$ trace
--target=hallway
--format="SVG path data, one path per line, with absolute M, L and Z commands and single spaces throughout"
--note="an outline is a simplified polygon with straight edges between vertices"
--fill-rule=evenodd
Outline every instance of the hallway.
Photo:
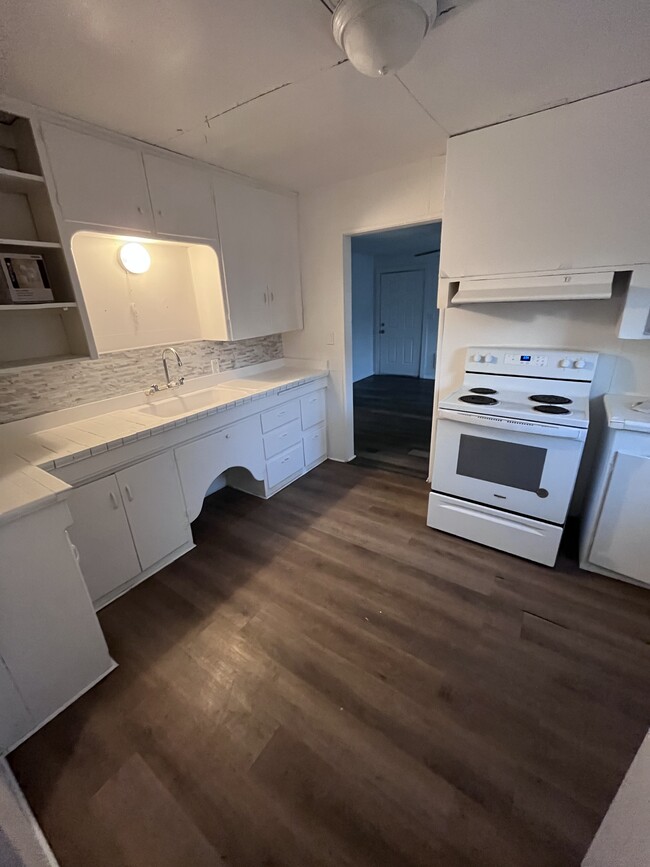
M 410 377 L 374 375 L 354 383 L 354 414 L 356 463 L 362 466 L 377 468 L 426 479 L 428 471 L 434 381 Z

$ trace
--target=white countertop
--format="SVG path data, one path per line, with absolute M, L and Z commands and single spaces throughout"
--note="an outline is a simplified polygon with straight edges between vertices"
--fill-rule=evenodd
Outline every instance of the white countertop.
M 647 401 L 650 408 L 650 397 L 642 395 L 623 395 L 607 394 L 604 399 L 608 426 L 615 429 L 622 429 L 650 433 L 650 413 L 639 411 L 634 408 L 636 404 Z
M 10 423 L 0 427 L 0 523 L 5 523 L 65 497 L 71 486 L 52 475 L 49 471 L 201 419 L 206 417 L 327 376 L 329 371 L 284 363 L 261 370 L 266 365 L 257 365 L 250 375 L 245 375 L 246 368 L 231 372 L 232 379 L 223 374 L 197 378 L 188 382 L 178 390 L 163 392 L 149 399 L 139 393 L 140 407 L 135 404 L 134 395 L 106 400 L 104 412 L 101 403 L 93 404 L 86 415 L 83 407 L 49 414 L 23 422 Z M 193 394 L 204 389 L 215 389 L 215 394 L 209 405 L 197 410 L 184 410 L 167 417 L 148 415 L 139 409 L 159 402 Z M 68 412 L 73 420 L 60 424 Z M 114 408 L 121 400 L 126 405 L 122 408 Z M 51 415 L 52 425 L 47 424 Z

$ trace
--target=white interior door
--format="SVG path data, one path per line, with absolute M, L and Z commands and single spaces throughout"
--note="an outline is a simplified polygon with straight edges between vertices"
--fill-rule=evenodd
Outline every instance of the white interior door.
M 418 377 L 419 376 L 422 333 L 424 282 L 424 270 L 419 270 L 387 272 L 380 275 L 379 332 L 379 373 Z

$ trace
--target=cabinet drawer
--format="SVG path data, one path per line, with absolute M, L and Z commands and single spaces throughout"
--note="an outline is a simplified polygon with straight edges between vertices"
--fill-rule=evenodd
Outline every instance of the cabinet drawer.
M 266 433 L 295 419 L 300 418 L 300 402 L 296 399 L 280 406 L 262 413 L 261 418 L 262 431 Z
M 300 443 L 302 435 L 301 423 L 299 419 L 294 419 L 292 422 L 276 429 L 264 436 L 264 453 L 267 460 L 295 445 Z
M 302 427 L 305 430 L 317 424 L 324 422 L 325 418 L 325 390 L 320 391 L 304 396 L 300 400 Z
M 322 426 L 303 434 L 303 444 L 305 465 L 308 466 L 326 456 L 327 450 L 326 427 Z
M 269 487 L 274 488 L 288 478 L 303 468 L 304 464 L 303 451 L 302 444 L 300 443 L 288 451 L 274 458 L 267 463 L 267 470 Z

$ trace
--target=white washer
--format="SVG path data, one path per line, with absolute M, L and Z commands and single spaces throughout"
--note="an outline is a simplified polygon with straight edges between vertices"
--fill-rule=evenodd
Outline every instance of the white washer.
M 584 569 L 650 587 L 650 413 L 642 410 L 650 408 L 650 398 L 638 395 L 606 395 L 604 401 L 607 420 L 593 479 L 586 503 L 581 530 L 580 565 Z

